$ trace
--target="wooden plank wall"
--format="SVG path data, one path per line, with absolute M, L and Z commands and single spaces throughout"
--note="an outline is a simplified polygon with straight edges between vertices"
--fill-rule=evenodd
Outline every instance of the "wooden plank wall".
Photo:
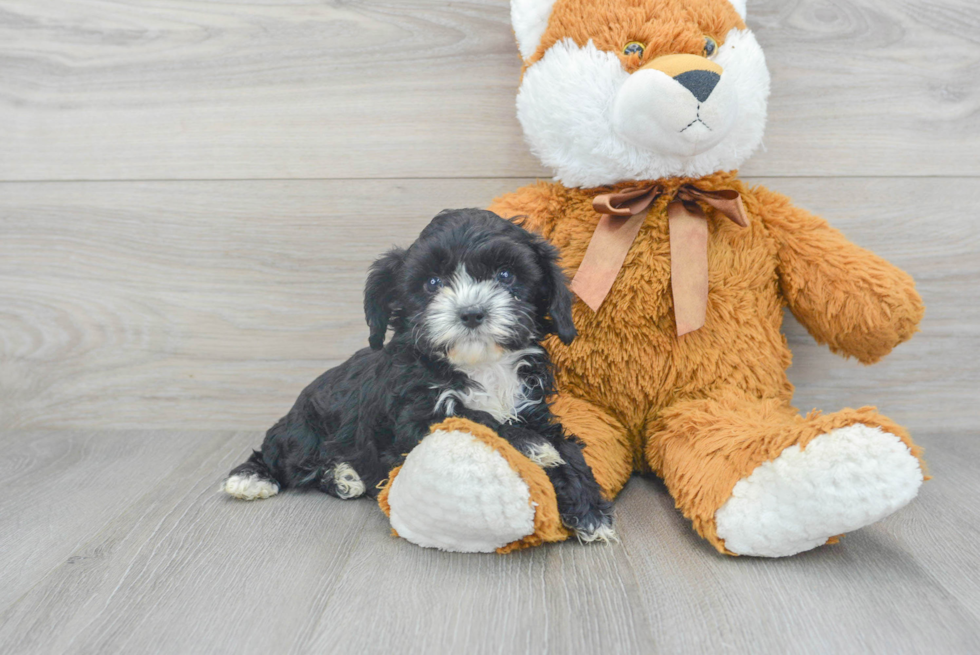
M 311 378 L 367 341 L 359 298 L 367 264 L 389 244 L 409 242 L 428 218 L 444 207 L 485 205 L 495 195 L 547 174 L 523 144 L 512 106 L 520 70 L 504 0 L 202 1 L 0 0 L 0 428 L 102 428 L 263 429 L 282 413 Z M 963 0 L 749 0 L 749 21 L 766 51 L 774 82 L 766 147 L 743 168 L 745 177 L 793 196 L 799 204 L 823 214 L 852 238 L 913 272 L 929 307 L 921 335 L 870 369 L 833 357 L 789 320 L 799 406 L 827 408 L 872 403 L 914 429 L 937 435 L 975 431 L 980 417 L 980 316 L 976 288 L 980 275 L 980 5 Z

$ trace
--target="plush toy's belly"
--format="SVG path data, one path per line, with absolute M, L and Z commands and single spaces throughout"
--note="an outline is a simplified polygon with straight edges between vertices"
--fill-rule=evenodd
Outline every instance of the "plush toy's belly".
M 547 345 L 557 369 L 559 389 L 594 402 L 613 411 L 615 415 L 636 430 L 666 406 L 679 400 L 710 395 L 716 390 L 736 388 L 753 397 L 789 397 L 793 391 L 784 373 L 792 359 L 780 330 L 782 318 L 774 248 L 757 218 L 753 218 L 749 228 L 740 228 L 720 217 L 710 217 L 709 258 L 709 295 L 705 327 L 677 338 L 670 284 L 670 258 L 666 216 L 653 210 L 632 247 L 612 290 L 597 313 L 579 301 L 572 312 L 580 336 L 568 347 L 551 338 Z M 565 264 L 574 272 L 580 262 L 591 234 L 588 230 L 563 230 L 558 226 L 551 238 L 562 251 Z

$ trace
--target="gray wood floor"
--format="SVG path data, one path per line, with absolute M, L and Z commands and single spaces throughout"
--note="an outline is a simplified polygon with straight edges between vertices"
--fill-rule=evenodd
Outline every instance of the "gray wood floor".
M 370 501 L 341 501 L 316 493 L 291 493 L 254 504 L 231 500 L 216 493 L 219 474 L 244 458 L 260 433 L 79 431 L 13 432 L 2 438 L 4 493 L 0 498 L 4 568 L 0 602 L 0 652 L 9 653 L 287 653 L 321 652 L 634 653 L 731 652 L 774 653 L 967 653 L 980 651 L 980 571 L 976 559 L 980 514 L 975 502 L 979 484 L 974 469 L 980 444 L 973 434 L 926 439 L 935 476 L 912 505 L 881 523 L 845 537 L 840 544 L 782 560 L 723 557 L 690 532 L 660 481 L 634 476 L 616 505 L 621 544 L 593 547 L 570 543 L 503 556 L 450 554 L 419 548 L 389 535 L 385 519 Z
M 924 444 L 934 477 L 909 508 L 832 546 L 781 561 L 720 557 L 694 536 L 658 480 L 634 477 L 616 504 L 621 544 L 588 547 L 569 542 L 503 557 L 444 554 L 395 540 L 374 504 L 299 493 L 247 505 L 217 495 L 217 484 L 313 377 L 366 342 L 359 300 L 367 266 L 384 247 L 408 242 L 443 207 L 484 206 L 495 196 L 546 174 L 523 143 L 512 105 L 520 70 L 504 0 L 198 0 L 0 0 L 0 653 L 558 652 L 567 653 L 980 653 L 980 362 L 980 4 L 970 0 L 749 0 L 749 21 L 766 51 L 774 86 L 765 148 L 742 169 L 745 178 L 783 192 L 913 274 L 928 306 L 921 333 L 880 364 L 869 368 L 831 355 L 788 319 L 797 405 L 805 409 L 876 404 Z

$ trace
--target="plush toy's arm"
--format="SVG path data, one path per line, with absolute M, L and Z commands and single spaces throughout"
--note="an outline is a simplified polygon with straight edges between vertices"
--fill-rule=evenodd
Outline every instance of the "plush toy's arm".
M 781 290 L 792 312 L 818 342 L 827 343 L 833 352 L 856 358 L 867 365 L 877 361 L 914 334 L 924 312 L 924 306 L 909 275 L 876 255 L 853 244 L 822 219 L 792 205 L 785 196 L 757 187 L 752 193 L 760 215 L 769 233 L 778 243 L 778 271 Z

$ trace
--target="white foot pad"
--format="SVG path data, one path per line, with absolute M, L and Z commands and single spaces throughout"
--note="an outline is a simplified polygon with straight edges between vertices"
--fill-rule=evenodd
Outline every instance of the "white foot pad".
M 918 461 L 899 438 L 876 427 L 856 424 L 816 437 L 802 451 L 798 445 L 787 448 L 774 460 L 763 464 L 735 485 L 731 498 L 716 513 L 717 533 L 730 551 L 743 555 L 776 557 L 796 554 L 824 544 L 830 537 L 852 531 L 880 520 L 908 503 L 915 497 L 924 477 Z
M 220 489 L 233 497 L 245 500 L 265 499 L 275 495 L 280 491 L 277 483 L 260 477 L 256 475 L 235 475 L 227 478 Z
M 529 503 L 530 495 L 527 485 L 500 454 L 468 433 L 457 431 L 436 431 L 424 439 L 409 455 L 391 485 L 388 497 L 391 524 L 401 537 L 417 545 L 459 552 L 489 552 L 534 533 L 534 510 Z

